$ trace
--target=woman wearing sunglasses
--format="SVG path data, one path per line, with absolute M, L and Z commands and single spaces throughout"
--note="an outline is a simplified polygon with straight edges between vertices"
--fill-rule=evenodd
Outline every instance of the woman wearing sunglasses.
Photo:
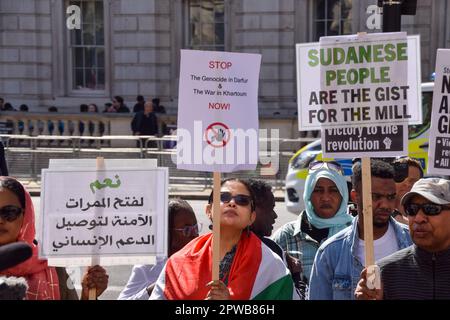
M 168 256 L 171 256 L 185 246 L 185 245 L 198 236 L 202 225 L 198 223 L 193 209 L 188 202 L 179 198 L 170 199 L 168 206 L 169 222 L 169 251 Z M 133 267 L 132 273 L 125 288 L 119 295 L 118 300 L 147 300 L 151 294 L 157 279 L 167 260 L 167 257 L 157 257 L 157 263 L 154 265 L 137 265 Z
M 38 247 L 35 238 L 35 218 L 33 204 L 30 195 L 24 188 L 21 183 L 14 179 L 9 177 L 0 177 L 0 246 L 19 241 L 25 242 L 32 247 L 33 254 L 31 258 L 19 264 L 1 272 L 0 276 L 7 276 L 22 277 L 26 279 L 28 285 L 28 289 L 26 293 L 26 299 L 31 300 L 56 300 L 63 299 L 65 300 L 78 299 L 76 291 L 67 287 L 70 280 L 64 268 L 59 268 L 49 267 L 46 261 L 38 259 Z M 108 276 L 103 268 L 99 266 L 95 266 L 88 269 L 83 278 L 82 283 L 82 299 L 88 299 L 89 288 L 97 288 L 97 297 L 107 288 Z
M 294 288 L 291 276 L 280 257 L 262 243 L 260 239 L 249 230 L 255 219 L 255 204 L 254 197 L 247 182 L 239 179 L 230 179 L 222 182 L 221 187 L 220 202 L 220 280 L 212 282 L 212 233 L 198 237 L 168 259 L 163 271 L 159 277 L 150 299 L 224 300 L 235 299 L 245 300 L 254 299 L 292 299 L 294 295 Z M 212 194 L 206 209 L 207 216 L 212 220 Z
M 290 254 L 301 261 L 306 279 L 309 281 L 311 271 L 315 256 L 318 249 L 321 244 L 330 237 L 351 224 L 353 218 L 348 212 L 348 202 L 349 196 L 347 183 L 343 175 L 343 171 L 341 166 L 338 162 L 332 161 L 328 162 L 320 161 L 314 161 L 309 166 L 309 171 L 305 183 L 305 189 L 303 194 L 303 198 L 305 205 L 305 210 L 301 212 L 297 220 L 286 224 L 276 231 L 272 237 L 276 243 Z

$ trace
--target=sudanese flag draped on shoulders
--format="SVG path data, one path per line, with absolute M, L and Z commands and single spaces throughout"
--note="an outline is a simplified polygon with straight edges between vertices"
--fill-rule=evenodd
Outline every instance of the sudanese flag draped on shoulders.
M 272 300 L 276 299 L 283 300 L 292 300 L 294 295 L 294 288 L 291 276 L 283 261 L 264 244 L 252 232 L 249 237 L 244 231 L 238 244 L 229 274 L 228 283 L 231 299 L 236 300 Z M 150 299 L 187 300 L 201 300 L 205 299 L 210 289 L 205 285 L 212 280 L 212 233 L 208 233 L 193 240 L 182 249 L 170 257 L 159 278 Z

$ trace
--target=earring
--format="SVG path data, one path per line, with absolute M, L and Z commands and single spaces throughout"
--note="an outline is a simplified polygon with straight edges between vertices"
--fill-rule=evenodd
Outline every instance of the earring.
M 211 224 L 208 226 L 209 230 L 212 230 L 213 229 L 213 225 Z

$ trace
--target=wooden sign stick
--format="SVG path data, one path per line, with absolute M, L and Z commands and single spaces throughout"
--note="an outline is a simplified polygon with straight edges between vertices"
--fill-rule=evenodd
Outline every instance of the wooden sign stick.
M 104 159 L 103 157 L 97 157 L 96 160 L 96 169 L 97 171 L 106 169 L 105 168 L 105 164 Z M 89 300 L 96 300 L 97 296 L 97 290 L 96 288 L 92 288 L 90 289 L 89 290 Z M 91 259 L 91 266 L 94 266 L 99 264 L 99 260 L 98 256 L 92 256 Z
M 362 157 L 362 183 L 363 205 L 364 232 L 365 254 L 365 265 L 366 267 L 374 264 L 374 257 L 373 234 L 373 226 L 372 203 L 372 198 L 371 175 L 371 165 L 369 157 Z
M 212 266 L 212 281 L 219 280 L 220 269 L 219 271 L 220 259 L 220 222 L 221 218 L 220 209 L 220 200 L 221 178 L 221 172 L 214 172 L 213 175 L 213 237 L 212 241 L 213 249 L 212 257 L 213 261 Z
M 371 166 L 370 157 L 362 157 L 362 176 L 363 198 L 363 209 L 364 231 L 365 255 L 365 266 L 367 269 L 367 287 L 370 289 L 381 289 L 381 281 L 380 268 L 375 265 L 374 254 L 373 225 L 372 198 L 371 175 Z

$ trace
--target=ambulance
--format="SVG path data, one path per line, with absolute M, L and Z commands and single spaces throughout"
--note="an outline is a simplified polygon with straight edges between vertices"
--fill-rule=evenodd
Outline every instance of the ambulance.
M 340 163 L 343 169 L 348 182 L 350 182 L 350 177 L 352 173 L 352 159 L 342 159 L 322 158 L 321 140 L 319 139 L 299 149 L 289 161 L 285 189 L 285 201 L 288 211 L 298 214 L 304 209 L 303 194 L 305 182 L 308 171 L 308 167 L 311 162 L 320 160 L 327 161 L 334 160 Z M 426 171 L 428 159 L 429 131 L 431 120 L 432 99 L 434 86 L 434 82 L 421 83 L 423 122 L 421 125 L 410 125 L 408 130 L 409 140 L 408 144 L 409 156 L 420 161 L 425 171 Z

